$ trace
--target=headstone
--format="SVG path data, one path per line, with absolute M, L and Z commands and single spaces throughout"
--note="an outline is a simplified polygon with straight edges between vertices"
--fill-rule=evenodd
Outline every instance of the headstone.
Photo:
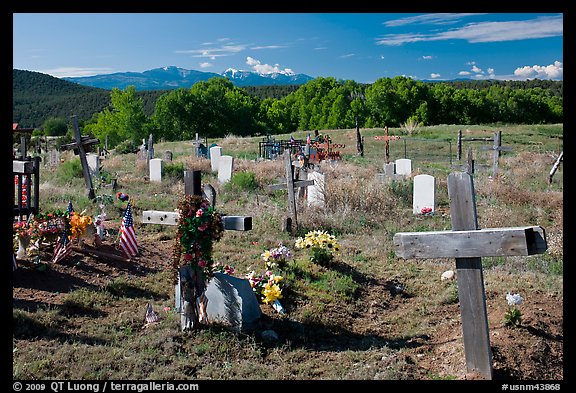
M 393 162 L 391 163 L 385 163 L 384 166 L 384 172 L 385 176 L 390 177 L 391 177 L 396 173 L 395 170 L 395 163 Z
M 163 159 L 167 162 L 172 162 L 173 154 L 171 151 L 165 151 L 163 157 Z
M 231 180 L 232 175 L 233 171 L 234 157 L 225 155 L 219 158 L 218 169 L 218 179 L 220 183 L 225 183 Z
M 58 150 L 54 149 L 49 152 L 48 153 L 47 161 L 47 165 L 51 167 L 59 166 L 60 162 L 60 153 Z
M 313 180 L 315 184 L 308 186 L 307 195 L 307 201 L 309 206 L 323 208 L 325 205 L 325 176 L 322 172 L 313 171 L 308 173 L 308 180 Z
M 211 206 L 215 207 L 216 203 L 216 191 L 213 186 L 209 184 L 205 184 L 202 188 L 203 192 L 203 196 L 209 201 Z
M 256 296 L 248 280 L 232 276 L 224 273 L 216 272 L 213 277 L 207 284 L 205 295 L 208 299 L 206 307 L 206 311 L 209 325 L 216 323 L 225 325 L 239 332 L 254 330 L 259 319 L 262 313 Z
M 96 179 L 99 175 L 100 162 L 100 158 L 98 154 L 90 153 L 86 153 L 86 158 L 91 177 Z
M 410 159 L 397 159 L 395 162 L 395 173 L 399 175 L 407 176 L 411 176 L 412 172 L 412 163 Z
M 150 181 L 155 182 L 161 182 L 162 178 L 163 164 L 163 160 L 158 158 L 154 159 L 149 160 L 150 167 L 149 173 L 150 179 Z
M 413 194 L 413 214 L 422 214 L 425 212 L 421 209 L 430 208 L 429 214 L 434 213 L 435 209 L 435 179 L 432 175 L 422 174 L 414 177 Z
M 218 171 L 218 167 L 220 158 L 222 155 L 222 147 L 218 146 L 214 146 L 210 148 L 210 153 L 211 167 L 212 171 Z

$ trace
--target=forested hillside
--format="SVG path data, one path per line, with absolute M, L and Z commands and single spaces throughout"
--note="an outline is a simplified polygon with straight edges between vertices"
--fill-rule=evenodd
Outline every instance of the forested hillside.
M 405 77 L 381 78 L 370 84 L 361 84 L 351 80 L 342 81 L 331 77 L 319 77 L 299 86 L 266 86 L 242 88 L 233 85 L 228 79 L 219 77 L 196 83 L 191 88 L 163 91 L 136 91 L 134 87 L 109 91 L 81 86 L 39 73 L 14 70 L 14 110 L 13 121 L 24 127 L 40 127 L 51 118 L 61 118 L 67 121 L 72 114 L 77 116 L 85 130 L 102 139 L 108 136 L 112 146 L 128 139 L 139 141 L 150 133 L 167 141 L 191 139 L 196 133 L 208 137 L 220 137 L 230 134 L 241 136 L 288 133 L 300 130 L 354 128 L 357 120 L 360 127 L 399 127 L 408 122 L 423 125 L 454 124 L 547 124 L 563 122 L 563 81 L 474 81 L 424 82 Z

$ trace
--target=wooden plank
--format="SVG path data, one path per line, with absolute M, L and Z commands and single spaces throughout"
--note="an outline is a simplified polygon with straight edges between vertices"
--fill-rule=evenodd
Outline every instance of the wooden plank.
M 485 379 L 492 379 L 493 372 L 486 304 L 481 257 L 456 258 L 457 279 L 466 365 L 468 372 L 478 373 Z M 470 174 L 463 172 L 456 172 L 448 175 L 448 193 L 450 202 L 452 230 L 457 231 L 478 229 L 473 178 Z
M 143 211 L 142 223 L 155 224 L 174 225 L 178 225 L 179 216 L 179 212 L 157 211 L 147 210 L 149 211 Z
M 13 160 L 13 173 L 30 174 L 34 172 L 34 165 L 33 161 L 27 161 Z
M 93 187 L 92 181 L 88 165 L 80 131 L 78 124 L 77 117 L 72 115 L 72 119 L 76 142 L 82 167 L 84 179 L 85 179 L 86 186 L 88 197 L 91 201 L 95 199 L 95 191 Z
M 495 256 L 525 256 L 544 253 L 547 249 L 545 237 L 543 228 L 538 226 L 528 227 L 493 228 L 486 229 L 463 231 L 440 231 L 395 233 L 394 238 L 394 244 L 397 249 L 396 254 L 404 259 L 421 258 L 461 258 Z
M 298 229 L 296 202 L 295 197 L 294 186 L 293 171 L 291 159 L 289 150 L 285 150 L 284 154 L 285 158 L 285 170 L 287 182 L 288 199 L 289 209 L 291 213 L 292 219 L 292 223 L 295 229 Z
M 174 225 L 178 225 L 179 216 L 179 212 L 159 211 L 147 210 L 149 211 L 143 211 L 142 223 L 153 224 Z M 252 216 L 222 216 L 223 225 L 225 230 L 247 231 L 252 229 Z
M 306 187 L 314 185 L 314 180 L 298 180 L 293 182 L 294 188 Z M 280 184 L 269 185 L 268 188 L 270 190 L 276 190 L 287 189 L 287 183 L 278 183 Z

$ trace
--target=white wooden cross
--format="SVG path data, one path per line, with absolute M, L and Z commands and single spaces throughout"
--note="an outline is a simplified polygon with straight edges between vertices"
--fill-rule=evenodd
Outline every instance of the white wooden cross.
M 494 256 L 525 256 L 545 253 L 547 246 L 544 229 L 538 226 L 532 226 L 484 229 L 478 229 L 473 181 L 472 175 L 464 172 L 457 172 L 448 175 L 448 190 L 450 203 L 452 231 L 418 232 L 395 233 L 393 242 L 398 256 L 406 259 L 419 258 L 455 258 L 456 262 L 459 298 L 461 314 L 466 364 L 468 372 L 480 374 L 484 379 L 492 379 L 492 363 L 481 257 Z

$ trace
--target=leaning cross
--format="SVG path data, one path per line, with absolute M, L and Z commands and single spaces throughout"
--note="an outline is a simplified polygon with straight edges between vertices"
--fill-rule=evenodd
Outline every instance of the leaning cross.
M 268 186 L 268 189 L 272 190 L 283 189 L 287 189 L 288 193 L 288 203 L 290 211 L 292 223 L 296 229 L 297 227 L 297 212 L 296 205 L 295 190 L 302 187 L 306 187 L 314 185 L 314 180 L 294 180 L 294 169 L 291 160 L 290 150 L 285 150 L 284 155 L 285 159 L 285 163 L 286 183 L 282 183 Z
M 493 150 L 493 174 L 494 178 L 498 173 L 499 156 L 501 155 L 501 151 L 509 151 L 513 150 L 509 147 L 503 147 L 501 144 L 502 136 L 502 131 L 497 131 L 499 132 L 494 133 L 493 144 L 492 146 L 487 146 L 483 147 L 483 150 Z
M 494 256 L 525 256 L 544 253 L 547 248 L 544 229 L 538 226 L 515 227 L 488 229 L 478 229 L 473 181 L 469 173 L 457 172 L 448 175 L 448 191 L 450 203 L 452 231 L 420 232 L 395 233 L 394 240 L 397 255 L 405 259 L 418 258 L 456 258 L 459 300 L 461 313 L 466 364 L 468 372 L 480 373 L 484 379 L 492 379 L 492 363 L 481 257 Z
M 78 153 L 81 163 L 89 199 L 94 200 L 95 198 L 95 193 L 93 185 L 89 167 L 87 162 L 86 155 L 85 147 L 88 146 L 99 143 L 98 139 L 83 138 L 81 135 L 80 130 L 78 126 L 77 117 L 74 115 L 72 119 L 75 135 L 75 142 L 73 143 L 62 146 L 62 148 L 67 149 L 77 149 Z

